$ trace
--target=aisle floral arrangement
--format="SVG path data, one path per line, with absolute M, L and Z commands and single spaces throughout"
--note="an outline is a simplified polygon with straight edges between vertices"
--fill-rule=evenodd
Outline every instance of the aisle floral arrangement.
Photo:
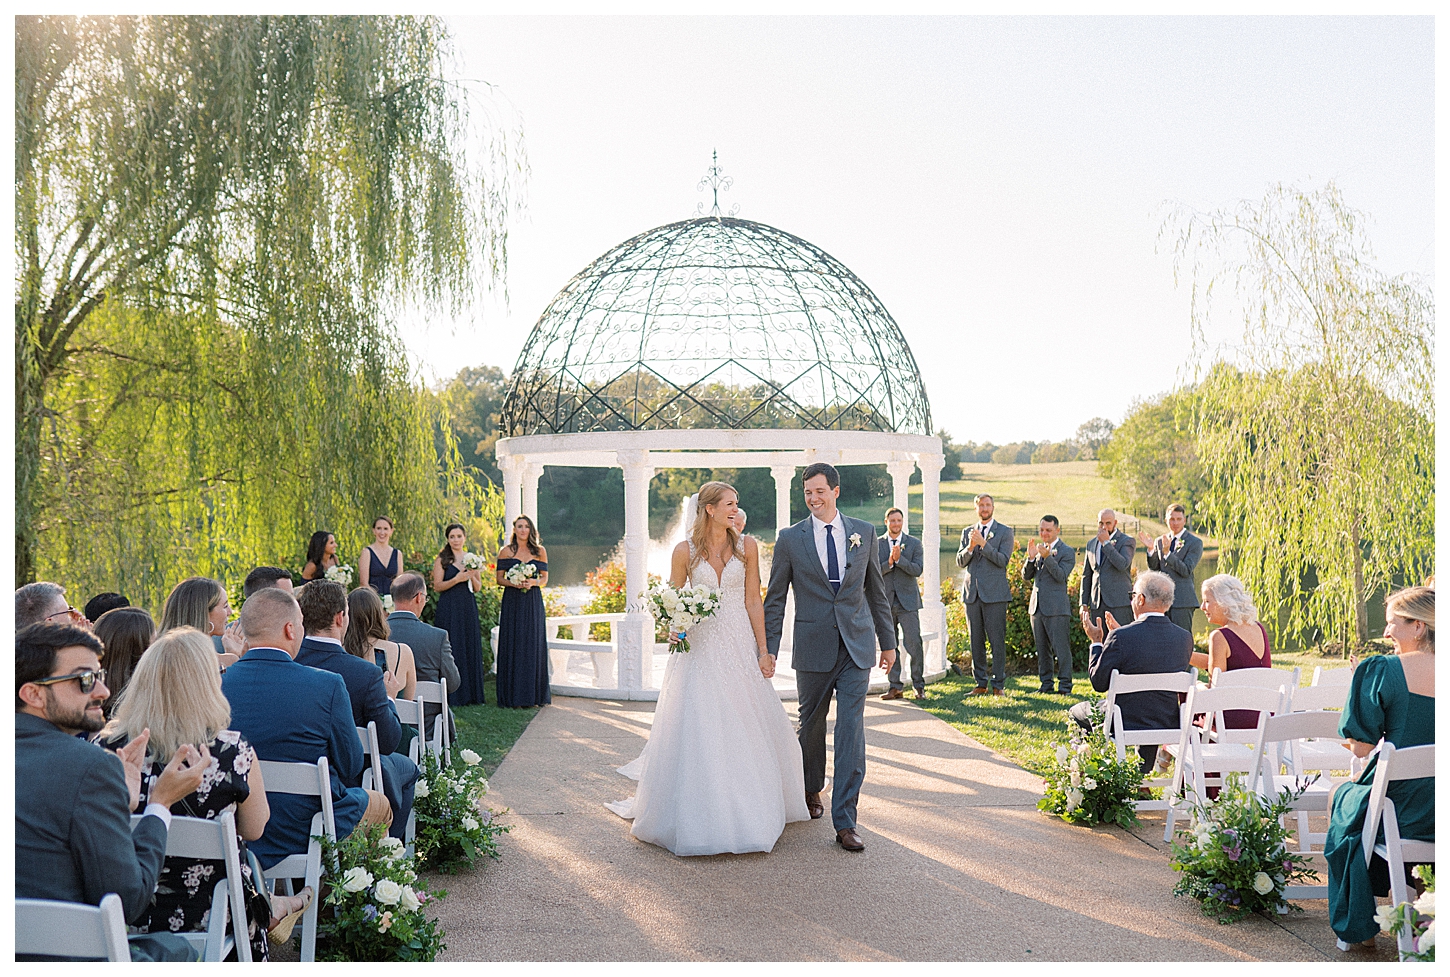
M 1099 703 L 1095 708 L 1093 732 L 1086 732 L 1074 721 L 1068 720 L 1069 741 L 1067 745 L 1053 744 L 1057 762 L 1044 779 L 1044 796 L 1038 801 L 1038 808 L 1071 823 L 1087 825 L 1110 823 L 1131 830 L 1138 822 L 1135 804 L 1143 779 L 1136 751 L 1132 751 L 1121 761 L 1117 758 L 1115 745 L 1104 735 L 1101 707 Z
M 1278 910 L 1288 906 L 1282 895 L 1287 885 L 1313 883 L 1308 857 L 1290 851 L 1283 817 L 1308 786 L 1308 782 L 1295 790 L 1284 788 L 1272 802 L 1245 788 L 1240 774 L 1229 774 L 1217 798 L 1194 805 L 1187 826 L 1174 841 L 1171 867 L 1182 874 L 1173 894 L 1198 898 L 1203 912 L 1224 924 L 1239 921 L 1251 913 Z
M 405 853 L 403 842 L 388 836 L 384 825 L 360 826 L 337 843 L 323 838 L 325 862 L 337 866 L 325 875 L 323 905 L 318 914 L 317 960 L 356 962 L 433 961 L 446 946 L 437 920 L 429 918 L 424 907 L 447 893 L 429 890 L 418 880 L 414 859 Z
M 418 860 L 433 870 L 451 873 L 473 866 L 482 856 L 498 860 L 497 836 L 510 828 L 497 822 L 497 813 L 482 805 L 488 786 L 477 752 L 463 748 L 451 768 L 444 769 L 431 751 L 426 754 L 415 794 L 416 833 L 415 846 Z
M 1384 932 L 1394 937 L 1407 930 L 1412 937 L 1414 950 L 1402 956 L 1405 961 L 1435 962 L 1435 883 L 1433 865 L 1418 865 L 1411 872 L 1424 884 L 1425 890 L 1413 903 L 1407 902 L 1379 907 L 1375 916 Z

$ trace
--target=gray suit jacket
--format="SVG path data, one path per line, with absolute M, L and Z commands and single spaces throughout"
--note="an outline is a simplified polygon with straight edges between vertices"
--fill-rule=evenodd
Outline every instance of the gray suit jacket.
M 1085 563 L 1081 579 L 1080 602 L 1089 607 L 1123 607 L 1131 605 L 1132 581 L 1130 571 L 1136 546 L 1134 538 L 1117 529 L 1105 545 L 1095 537 L 1089 540 L 1086 547 Z
M 447 631 L 422 622 L 410 612 L 394 611 L 388 618 L 391 640 L 408 644 L 413 651 L 418 680 L 436 682 L 442 677 L 446 679 L 450 693 L 456 690 L 462 682 L 453 656 Z M 425 735 L 431 735 L 434 718 L 438 713 L 437 706 L 427 705 L 425 709 Z
M 991 538 L 982 546 L 968 553 L 967 548 L 971 531 L 977 523 L 963 530 L 957 557 L 957 565 L 967 569 L 962 592 L 962 602 L 1000 603 L 1011 601 L 1011 591 L 1006 569 L 1014 544 L 1014 532 L 1011 527 L 993 521 L 990 532 Z
M 1199 594 L 1194 582 L 1194 570 L 1202 558 L 1203 541 L 1185 529 L 1182 539 L 1182 545 L 1166 556 L 1160 557 L 1156 548 L 1150 550 L 1147 559 L 1149 569 L 1167 573 L 1174 578 L 1175 590 L 1174 607 L 1199 607 Z
M 1029 604 L 1029 614 L 1047 617 L 1067 615 L 1071 613 L 1067 592 L 1067 581 L 1075 563 L 1075 551 L 1059 538 L 1050 547 L 1050 558 L 1027 559 L 1022 566 L 1022 578 L 1034 581 Z
M 922 600 L 917 581 L 924 569 L 924 549 L 920 540 L 903 532 L 900 544 L 901 552 L 894 567 L 890 563 L 891 542 L 884 534 L 878 541 L 878 561 L 882 571 L 883 579 L 888 596 L 894 594 L 896 599 L 904 610 L 915 611 L 922 607 Z
M 867 669 L 876 663 L 876 641 L 882 650 L 896 648 L 896 637 L 888 596 L 876 556 L 877 543 L 873 525 L 841 514 L 847 539 L 840 591 L 833 594 L 817 552 L 811 516 L 779 534 L 773 554 L 770 578 L 764 604 L 767 649 L 773 656 L 778 654 L 784 620 L 787 592 L 794 588 L 795 600 L 792 664 L 796 671 L 830 672 L 835 666 L 839 645 L 843 642 L 856 666 Z M 848 541 L 851 535 L 859 535 L 862 543 L 854 546 Z

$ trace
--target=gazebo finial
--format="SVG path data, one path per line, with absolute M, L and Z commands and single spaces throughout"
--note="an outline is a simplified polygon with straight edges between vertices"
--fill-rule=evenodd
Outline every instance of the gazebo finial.
M 717 217 L 722 216 L 718 197 L 721 190 L 729 190 L 733 184 L 733 178 L 724 175 L 718 164 L 718 150 L 712 150 L 712 163 L 705 176 L 701 178 L 697 185 L 697 192 L 703 192 L 707 186 L 712 190 L 712 205 L 708 216 Z M 704 202 L 698 202 L 693 217 L 705 216 Z M 737 202 L 730 210 L 726 216 L 735 217 L 741 208 Z

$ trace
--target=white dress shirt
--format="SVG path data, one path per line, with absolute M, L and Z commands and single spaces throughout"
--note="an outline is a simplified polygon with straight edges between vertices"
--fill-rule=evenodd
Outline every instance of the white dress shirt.
M 829 525 L 833 526 L 831 536 L 836 550 L 838 571 L 840 579 L 844 579 L 846 564 L 846 544 L 843 519 L 838 509 L 834 519 Z M 827 556 L 827 535 L 825 531 L 827 524 L 813 514 L 811 518 L 817 552 L 823 569 L 829 580 L 829 572 Z

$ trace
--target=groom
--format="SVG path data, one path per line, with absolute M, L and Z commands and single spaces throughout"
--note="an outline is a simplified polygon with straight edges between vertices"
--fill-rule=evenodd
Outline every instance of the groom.
M 778 655 L 788 589 L 795 589 L 793 667 L 796 674 L 807 807 L 813 819 L 824 815 L 820 794 L 825 779 L 825 734 L 832 693 L 837 700 L 832 815 L 838 843 L 849 852 L 865 849 L 856 829 L 857 799 L 865 774 L 864 707 L 877 640 L 882 648 L 879 666 L 888 671 L 895 660 L 896 637 L 888 597 L 876 556 L 877 544 L 873 525 L 838 513 L 839 474 L 830 464 L 818 463 L 805 468 L 802 485 L 811 516 L 779 534 L 774 550 L 769 584 L 764 603 L 767 648 L 772 657 Z

